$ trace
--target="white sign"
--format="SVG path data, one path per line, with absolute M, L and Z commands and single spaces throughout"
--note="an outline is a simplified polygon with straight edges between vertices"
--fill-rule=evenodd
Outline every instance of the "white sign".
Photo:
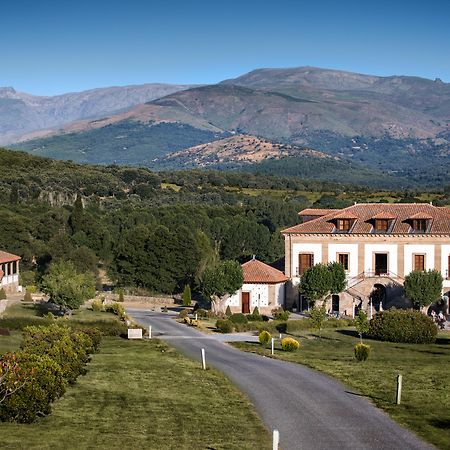
M 142 339 L 142 329 L 140 328 L 138 329 L 128 329 L 128 339 Z

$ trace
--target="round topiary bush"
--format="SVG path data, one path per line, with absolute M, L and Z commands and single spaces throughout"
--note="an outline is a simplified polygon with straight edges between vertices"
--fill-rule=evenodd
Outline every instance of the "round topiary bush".
M 282 339 L 281 344 L 283 350 L 286 351 L 290 352 L 298 350 L 300 346 L 300 343 L 296 340 L 292 338 L 288 337 Z
M 232 322 L 236 324 L 247 324 L 248 322 L 248 320 L 245 314 L 239 313 L 234 313 L 236 314 L 232 314 L 229 319 Z
M 437 332 L 437 327 L 434 323 L 431 317 L 429 317 L 416 310 L 401 310 L 392 309 L 375 314 L 377 315 L 370 321 L 368 337 L 378 340 L 385 341 L 403 343 L 432 343 L 436 340 Z
M 259 341 L 262 345 L 266 346 L 271 342 L 272 336 L 268 331 L 263 330 L 259 335 Z
M 229 320 L 218 319 L 216 322 L 216 329 L 222 333 L 232 333 L 234 328 L 233 325 L 233 323 Z
M 359 361 L 363 361 L 367 360 L 370 354 L 371 349 L 369 345 L 361 344 L 363 343 L 358 343 L 354 348 L 355 358 Z

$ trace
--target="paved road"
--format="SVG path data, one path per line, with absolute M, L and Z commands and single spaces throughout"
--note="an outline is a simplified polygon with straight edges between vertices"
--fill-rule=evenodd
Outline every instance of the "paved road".
M 166 341 L 186 355 L 200 361 L 201 348 L 205 348 L 207 363 L 217 368 L 227 375 L 239 389 L 249 397 L 269 430 L 279 429 L 281 438 L 280 447 L 284 450 L 314 450 L 353 449 L 357 450 L 376 449 L 402 450 L 411 449 L 428 449 L 432 448 L 395 423 L 384 413 L 373 406 L 365 398 L 354 393 L 346 387 L 333 379 L 298 364 L 289 363 L 240 351 L 220 341 L 175 321 L 166 314 L 139 310 L 127 310 L 142 325 L 151 325 L 153 335 Z

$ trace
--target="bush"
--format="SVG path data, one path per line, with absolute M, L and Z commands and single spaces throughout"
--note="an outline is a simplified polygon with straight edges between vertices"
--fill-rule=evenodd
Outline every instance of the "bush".
M 102 332 L 97 328 L 85 328 L 79 331 L 87 335 L 91 339 L 92 343 L 92 348 L 90 351 L 90 353 L 98 352 L 102 339 Z
M 23 301 L 26 302 L 32 302 L 33 300 L 30 292 L 28 291 L 27 291 L 24 296 L 24 297 Z
M 437 332 L 437 327 L 434 323 L 431 317 L 426 316 L 419 311 L 413 310 L 400 310 L 392 309 L 375 314 L 377 315 L 370 321 L 368 337 L 378 340 L 403 343 L 432 343 L 436 340 Z
M 27 285 L 26 288 L 26 293 L 32 294 L 37 292 L 37 287 L 34 285 Z
M 198 316 L 198 317 L 202 318 L 206 318 L 208 316 L 208 312 L 204 309 L 198 308 L 200 309 L 197 309 L 196 313 Z
M 103 303 L 101 299 L 96 299 L 92 301 L 91 307 L 92 311 L 99 312 L 103 311 L 104 310 Z
M 263 320 L 261 315 L 247 314 L 246 316 L 248 321 L 261 321 Z
M 363 361 L 367 360 L 370 354 L 371 349 L 369 345 L 366 345 L 362 343 L 357 343 L 354 348 L 355 358 L 359 361 Z
M 231 317 L 232 314 L 230 306 L 228 305 L 226 309 L 225 315 L 228 317 Z
M 274 318 L 274 320 L 287 321 L 290 315 L 290 312 L 286 310 L 285 310 L 281 307 L 280 307 L 273 310 L 272 309 L 272 314 Z
M 125 302 L 124 301 L 124 292 L 123 288 L 119 288 L 118 293 L 118 299 L 117 301 L 121 303 Z
M 190 311 L 186 309 L 183 309 L 178 315 L 178 317 L 184 319 L 186 317 L 188 317 Z
M 234 328 L 233 325 L 233 323 L 229 320 L 218 319 L 216 322 L 216 328 L 222 333 L 232 333 Z
M 232 323 L 237 324 L 247 324 L 248 322 L 247 317 L 242 313 L 235 313 L 237 314 L 232 314 L 229 319 Z
M 300 346 L 300 343 L 296 340 L 292 338 L 288 337 L 282 339 L 281 344 L 283 350 L 286 351 L 290 352 L 298 350 Z
M 7 298 L 6 295 L 6 293 L 4 289 L 2 287 L 0 290 L 0 300 L 3 300 Z
M 0 403 L 0 420 L 12 422 L 30 423 L 38 417 L 51 413 L 51 403 L 64 393 L 67 383 L 60 366 L 51 357 L 44 355 L 31 354 L 27 352 L 21 351 L 17 353 L 6 353 L 0 360 L 0 376 L 4 375 L 5 377 L 0 388 L 0 394 L 2 398 L 6 395 L 4 401 Z
M 259 335 L 259 341 L 262 345 L 267 346 L 271 342 L 272 336 L 268 331 L 262 331 Z
M 121 320 L 125 320 L 126 316 L 125 309 L 123 305 L 118 303 L 112 303 L 105 306 L 105 310 L 106 312 L 110 312 L 118 316 Z

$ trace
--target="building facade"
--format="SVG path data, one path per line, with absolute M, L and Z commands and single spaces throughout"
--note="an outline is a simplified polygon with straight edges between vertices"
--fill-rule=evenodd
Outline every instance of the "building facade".
M 327 305 L 329 311 L 353 316 L 358 309 L 362 308 L 371 312 L 392 306 L 403 307 L 411 305 L 404 295 L 403 287 L 404 277 L 414 270 L 426 270 L 435 269 L 441 272 L 444 279 L 443 295 L 450 296 L 450 209 L 437 207 L 430 204 L 357 204 L 341 210 L 321 210 L 307 209 L 299 213 L 303 223 L 282 231 L 285 237 L 285 273 L 289 280 L 286 286 L 286 307 L 304 309 L 306 304 L 299 292 L 298 287 L 302 274 L 306 268 L 318 263 L 341 262 L 347 274 L 347 290 L 330 298 Z
M 273 309 L 284 306 L 285 298 L 285 284 L 288 279 L 282 272 L 254 258 L 242 265 L 244 280 L 243 286 L 234 294 L 229 297 L 226 301 L 225 307 L 229 306 L 233 313 L 252 313 L 256 306 L 260 313 L 269 315 Z
M 19 269 L 20 257 L 0 250 L 0 288 L 4 289 L 6 293 L 11 293 L 18 292 L 19 288 Z

